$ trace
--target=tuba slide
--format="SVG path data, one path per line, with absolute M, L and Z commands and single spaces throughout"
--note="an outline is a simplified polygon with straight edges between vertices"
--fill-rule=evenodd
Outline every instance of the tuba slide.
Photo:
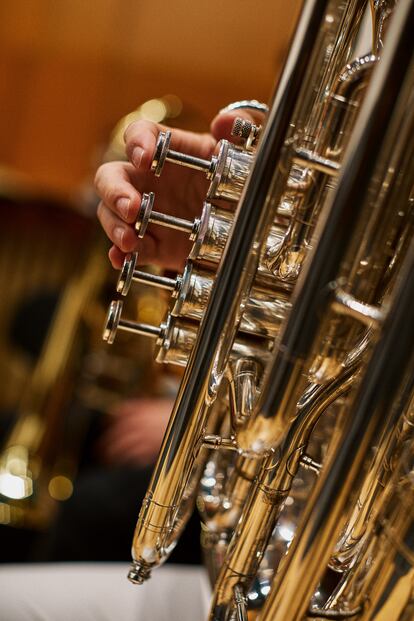
M 170 150 L 168 132 L 160 132 L 153 164 L 154 174 L 162 175 L 163 166 L 189 165 L 211 181 L 199 218 L 191 222 L 155 211 L 156 195 L 145 195 L 135 227 L 141 237 L 149 225 L 178 228 L 194 242 L 185 270 L 174 278 L 146 274 L 136 269 L 136 256 L 127 257 L 118 282 L 118 292 L 125 296 L 135 280 L 172 291 L 170 311 L 160 326 L 139 324 L 123 317 L 121 300 L 111 303 L 103 335 L 111 343 L 119 329 L 147 335 L 157 340 L 157 361 L 186 367 L 154 473 L 136 524 L 130 580 L 141 584 L 169 556 L 196 502 L 202 519 L 202 543 L 213 590 L 210 621 L 293 621 L 316 619 L 354 619 L 366 621 L 407 621 L 414 616 L 414 432 L 414 324 L 412 317 L 414 290 L 413 190 L 414 179 L 414 0 L 306 0 L 264 127 L 237 118 L 232 131 L 244 140 L 243 147 L 221 140 L 217 154 L 209 162 Z M 240 102 L 231 107 L 263 112 L 264 107 L 256 102 Z

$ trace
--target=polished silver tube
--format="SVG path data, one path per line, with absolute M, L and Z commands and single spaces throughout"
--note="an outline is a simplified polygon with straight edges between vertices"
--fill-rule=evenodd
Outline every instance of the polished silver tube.
M 372 447 L 377 446 L 385 429 L 397 423 L 402 411 L 400 394 L 407 394 L 406 387 L 413 384 L 414 356 L 414 323 L 412 319 L 412 301 L 414 297 L 414 241 L 405 265 L 404 273 L 384 324 L 381 337 L 375 348 L 353 404 L 352 415 L 347 419 L 343 435 L 343 440 L 330 458 L 312 495 L 298 532 L 280 569 L 262 614 L 262 621 L 299 621 L 305 614 L 314 591 L 324 572 L 334 545 L 343 526 L 344 520 L 355 501 L 355 497 L 364 479 L 367 468 L 372 460 Z M 391 358 L 395 363 L 390 366 Z
M 304 386 L 303 372 L 306 362 L 314 347 L 323 319 L 321 308 L 327 305 L 333 292 L 331 284 L 337 280 L 340 266 L 349 251 L 357 229 L 359 216 L 372 188 L 367 188 L 367 179 L 373 178 L 376 166 L 382 166 L 385 158 L 391 160 L 394 145 L 392 132 L 400 130 L 399 120 L 406 117 L 405 108 L 410 105 L 409 74 L 412 50 L 409 37 L 399 18 L 396 23 L 402 33 L 400 37 L 390 32 L 390 41 L 374 76 L 368 96 L 362 110 L 349 148 L 343 173 L 324 220 L 316 232 L 315 249 L 305 267 L 295 290 L 291 312 L 282 332 L 279 346 L 275 352 L 255 413 L 244 430 L 238 436 L 238 443 L 245 450 L 262 452 L 278 445 L 295 414 L 295 406 Z M 395 125 L 388 134 L 384 132 L 396 112 L 396 102 L 400 94 L 404 100 L 399 105 L 399 116 L 395 115 Z M 410 14 L 406 22 L 412 23 Z
M 210 621 L 230 621 L 232 614 L 232 592 L 236 585 L 246 595 L 259 566 L 286 499 L 290 494 L 293 481 L 301 464 L 301 460 L 316 422 L 331 404 L 348 392 L 354 383 L 359 364 L 355 361 L 337 378 L 326 385 L 314 386 L 308 398 L 298 410 L 298 414 L 278 452 L 270 454 L 264 461 L 261 471 L 257 476 L 237 527 L 237 536 L 233 536 L 229 549 L 224 560 L 216 586 L 210 614 Z
M 231 235 L 210 298 L 204 319 L 201 324 L 198 339 L 190 357 L 150 486 L 139 517 L 133 543 L 134 563 L 130 577 L 136 580 L 148 577 L 151 569 L 162 561 L 168 551 L 164 549 L 164 543 L 169 540 L 181 494 L 189 478 L 208 414 L 209 406 L 225 368 L 226 361 L 237 330 L 241 303 L 248 292 L 258 264 L 260 244 L 265 230 L 270 227 L 273 217 L 266 200 L 273 179 L 276 162 L 280 161 L 292 119 L 292 111 L 299 97 L 307 67 L 305 60 L 310 58 L 325 15 L 327 0 L 312 0 L 306 3 L 279 85 L 253 168 L 253 172 L 246 186 L 236 217 L 237 235 Z
M 292 544 L 263 613 L 263 620 L 282 621 L 295 621 L 302 618 L 314 589 L 325 567 L 344 520 L 353 504 L 370 460 L 372 447 L 377 445 L 386 425 L 394 426 L 401 411 L 398 396 L 404 392 L 404 386 L 413 377 L 414 326 L 412 319 L 412 301 L 414 297 L 414 248 L 412 242 L 403 276 L 382 330 L 382 337 L 375 349 L 343 435 L 344 441 L 340 449 L 323 472 L 320 483 L 312 496 L 302 523 L 301 533 Z M 414 26 L 414 0 L 398 5 L 389 33 L 389 43 L 376 74 L 361 123 L 357 129 L 354 146 L 350 151 L 352 155 L 343 176 L 340 192 L 338 187 L 337 205 L 342 208 L 335 216 L 349 222 L 353 215 L 345 206 L 356 203 L 358 209 L 365 197 L 358 198 L 358 193 L 366 177 L 374 176 L 376 168 L 392 160 L 392 147 L 399 134 L 402 121 L 413 108 L 406 105 L 411 101 L 414 75 L 414 50 L 410 43 Z M 316 280 L 323 271 L 317 261 L 309 262 L 309 277 Z M 307 313 L 317 312 L 309 298 L 310 290 L 303 289 L 308 295 Z M 345 240 L 341 235 L 336 240 L 333 255 Z M 322 250 L 330 238 L 322 235 Z M 336 223 L 331 211 L 328 226 Z M 310 346 L 314 335 L 311 331 L 308 336 Z M 328 273 L 327 284 L 335 275 Z M 306 351 L 295 351 L 306 357 Z M 307 328 L 302 322 L 301 329 Z M 384 136 L 380 142 L 378 135 Z

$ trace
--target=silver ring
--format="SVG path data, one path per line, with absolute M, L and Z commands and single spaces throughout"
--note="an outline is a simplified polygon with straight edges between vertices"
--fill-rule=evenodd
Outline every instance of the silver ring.
M 221 113 L 227 112 L 244 109 L 251 110 L 267 114 L 269 112 L 269 108 L 267 105 L 256 100 L 242 100 L 231 103 L 219 111 Z

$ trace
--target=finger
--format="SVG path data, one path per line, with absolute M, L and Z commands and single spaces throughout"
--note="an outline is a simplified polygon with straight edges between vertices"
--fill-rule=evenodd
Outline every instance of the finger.
M 132 178 L 136 173 L 135 169 L 129 163 L 121 162 L 111 162 L 100 166 L 95 177 L 95 188 L 98 195 L 109 209 L 125 222 L 132 223 L 136 218 L 141 202 L 141 195 L 132 183 Z
M 137 242 L 139 249 L 137 264 L 140 265 L 151 263 L 156 260 L 157 248 L 156 240 L 152 236 L 150 232 L 147 232 L 145 238 Z M 109 249 L 108 256 L 113 268 L 117 269 L 121 269 L 128 253 L 123 251 L 115 245 Z
M 110 261 L 113 268 L 117 269 L 121 269 L 125 258 L 126 257 L 126 253 L 124 253 L 115 245 L 110 248 L 108 255 Z
M 138 240 L 133 228 L 122 220 L 116 215 L 102 202 L 98 206 L 97 215 L 103 229 L 110 240 L 124 253 L 132 252 L 137 248 Z
M 165 126 L 147 121 L 141 120 L 129 125 L 125 131 L 124 138 L 128 157 L 137 169 L 145 171 L 150 169 L 159 133 L 167 129 Z M 171 148 L 192 155 L 196 155 L 202 158 L 210 158 L 216 146 L 216 141 L 208 134 L 195 133 L 177 129 L 173 129 L 171 139 Z

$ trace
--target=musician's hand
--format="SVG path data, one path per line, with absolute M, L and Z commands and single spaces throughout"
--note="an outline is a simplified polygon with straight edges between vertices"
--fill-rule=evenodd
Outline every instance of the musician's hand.
M 146 121 L 138 121 L 131 124 L 125 132 L 126 152 L 130 162 L 113 162 L 102 165 L 98 170 L 95 179 L 96 190 L 101 200 L 98 209 L 98 217 L 108 237 L 114 244 L 109 253 L 110 260 L 115 268 L 120 268 L 126 253 L 138 251 L 140 263 L 153 263 L 169 269 L 180 269 L 188 255 L 190 246 L 187 235 L 161 226 L 149 226 L 143 240 L 138 239 L 133 227 L 141 202 L 142 192 L 155 191 L 154 210 L 191 220 L 200 215 L 208 186 L 208 181 L 203 173 L 172 164 L 166 164 L 160 178 L 156 178 L 150 170 L 151 163 L 158 135 L 165 127 Z M 214 152 L 219 139 L 225 138 L 229 139 L 234 118 L 241 115 L 250 118 L 245 112 L 232 112 L 218 115 L 213 121 L 211 127 L 211 134 L 199 134 L 176 129 L 172 130 L 171 148 L 180 151 L 206 159 L 210 158 Z
M 98 451 L 105 461 L 112 464 L 133 464 L 142 466 L 152 464 L 157 457 L 173 404 L 172 399 L 158 398 L 137 398 L 123 401 L 113 410 L 107 427 L 100 439 L 97 447 Z

